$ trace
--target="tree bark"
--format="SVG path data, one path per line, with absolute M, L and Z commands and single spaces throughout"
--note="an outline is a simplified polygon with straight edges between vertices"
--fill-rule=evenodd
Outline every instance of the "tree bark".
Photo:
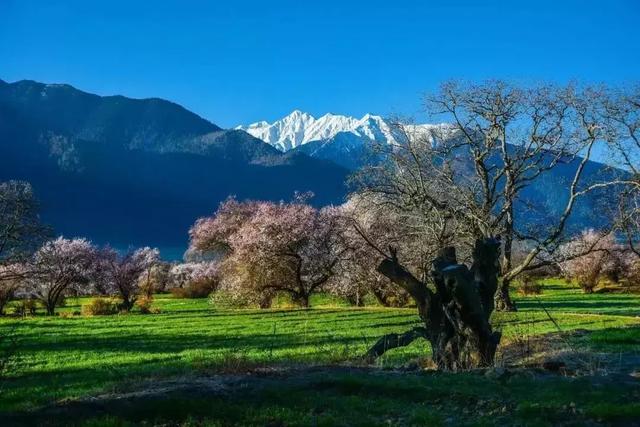
M 120 309 L 126 312 L 130 312 L 133 307 L 135 303 L 135 298 L 133 298 L 129 295 L 128 294 L 124 294 L 120 296 L 122 297 L 122 302 L 120 305 Z
M 258 304 L 260 309 L 266 309 L 271 308 L 273 297 L 271 294 L 268 294 L 263 296 L 260 300 Z
M 507 278 L 506 275 L 512 269 L 513 239 L 513 208 L 511 205 L 507 212 L 504 236 L 504 249 L 502 265 L 502 281 L 500 286 L 495 295 L 495 306 L 497 311 L 509 312 L 513 312 L 517 311 L 516 305 L 512 300 L 510 296 L 510 288 L 511 278 Z
M 496 311 L 507 312 L 513 312 L 517 311 L 517 308 L 510 296 L 510 289 L 509 291 L 511 280 L 509 279 L 503 278 L 500 286 L 495 296 L 495 301 Z
M 432 276 L 435 292 L 414 276 L 399 263 L 393 250 L 391 258 L 383 260 L 378 268 L 379 272 L 407 291 L 416 303 L 419 315 L 425 328 L 418 328 L 403 334 L 391 334 L 381 338 L 367 353 L 366 358 L 371 359 L 380 356 L 390 349 L 409 344 L 418 338 L 424 337 L 431 343 L 433 360 L 440 370 L 456 371 L 492 365 L 501 334 L 492 330 L 489 319 L 494 309 L 494 298 L 498 282 L 500 241 L 495 239 L 485 239 L 476 241 L 473 257 L 474 261 L 471 269 L 457 263 L 455 249 L 451 247 L 443 249 L 433 263 Z
M 293 301 L 298 305 L 303 308 L 309 308 L 310 306 L 310 297 L 308 294 L 304 293 L 296 293 L 291 297 L 293 297 Z
M 49 315 L 54 315 L 55 313 L 56 301 L 53 301 L 47 300 L 45 304 L 46 314 Z
M 346 298 L 350 305 L 358 307 L 362 307 L 365 305 L 364 302 L 363 297 L 362 299 L 360 295 L 351 295 L 346 297 Z
M 68 288 L 68 283 L 63 282 L 61 283 L 56 283 L 49 292 L 44 302 L 47 315 L 54 315 L 56 306 L 57 306 L 60 299 L 63 295 L 64 290 Z

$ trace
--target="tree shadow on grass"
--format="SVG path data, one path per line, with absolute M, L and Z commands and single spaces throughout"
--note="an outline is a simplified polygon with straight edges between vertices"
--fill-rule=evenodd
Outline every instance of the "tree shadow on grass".
M 601 300 L 588 300 L 575 298 L 577 299 L 549 300 L 521 299 L 517 303 L 518 309 L 525 311 L 539 311 L 543 307 L 550 311 L 571 312 L 589 314 L 601 314 L 627 316 L 636 316 L 640 315 L 640 305 L 637 300 L 630 299 L 621 301 Z
M 2 408 L 47 403 L 54 399 L 71 397 L 80 393 L 85 394 L 137 378 L 195 373 L 201 370 L 216 372 L 229 366 L 255 364 L 276 365 L 285 363 L 327 363 L 342 358 L 352 358 L 362 353 L 369 343 L 363 342 L 363 338 L 328 335 L 304 336 L 295 333 L 279 334 L 255 334 L 237 337 L 189 334 L 178 336 L 159 336 L 139 335 L 95 337 L 88 333 L 55 340 L 26 343 L 19 349 L 22 354 L 37 355 L 38 360 L 27 362 L 37 364 L 7 378 L 3 385 Z M 64 364 L 50 368 L 41 364 L 67 353 L 70 363 L 65 368 Z M 79 365 L 72 359 L 78 355 L 96 358 L 94 363 Z
M 599 418 L 598 422 L 623 424 L 632 420 L 635 414 L 626 397 L 638 393 L 638 385 L 618 384 L 613 381 L 601 382 L 598 388 L 592 387 L 589 379 L 573 381 L 558 377 L 536 379 L 526 376 L 513 378 L 506 387 L 503 381 L 476 374 L 406 373 L 401 374 L 370 369 L 312 368 L 284 374 L 236 375 L 137 383 L 129 389 L 89 399 L 77 400 L 41 408 L 35 411 L 0 415 L 0 423 L 7 425 L 24 423 L 42 425 L 67 425 L 90 420 L 108 422 L 112 424 L 181 424 L 195 421 L 202 424 L 231 425 L 386 425 L 391 421 L 396 425 L 440 425 L 446 422 L 459 425 L 484 424 L 490 425 L 557 424 L 592 424 Z M 583 410 L 604 404 L 614 409 L 609 413 L 593 413 Z M 581 411 L 567 411 L 570 405 Z

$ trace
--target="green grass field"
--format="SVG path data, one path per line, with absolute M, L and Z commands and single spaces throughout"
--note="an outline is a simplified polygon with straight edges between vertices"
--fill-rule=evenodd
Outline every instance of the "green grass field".
M 142 383 L 159 383 L 177 377 L 193 378 L 245 372 L 254 368 L 333 365 L 348 366 L 359 365 L 359 356 L 384 333 L 404 331 L 419 323 L 414 309 L 354 308 L 325 297 L 316 297 L 312 309 L 231 310 L 215 308 L 205 300 L 174 299 L 171 295 L 156 295 L 155 303 L 162 313 L 143 315 L 135 312 L 127 315 L 64 318 L 39 316 L 25 319 L 0 319 L 0 333 L 15 337 L 18 357 L 1 385 L 0 414 L 26 412 L 88 396 L 136 389 Z M 640 397 L 637 387 L 612 383 L 588 393 L 580 381 L 552 378 L 532 387 L 530 378 L 512 378 L 509 385 L 474 374 L 399 374 L 386 371 L 325 372 L 318 368 L 317 373 L 294 374 L 289 382 L 265 378 L 239 397 L 232 393 L 213 397 L 171 395 L 160 403 L 148 398 L 135 409 L 123 407 L 117 416 L 91 415 L 86 423 L 118 425 L 147 420 L 165 419 L 194 424 L 265 424 L 284 425 L 335 424 L 338 419 L 353 420 L 346 424 L 417 425 L 445 423 L 451 420 L 488 423 L 508 414 L 543 425 L 550 420 L 544 413 L 575 414 L 608 423 L 640 420 L 640 406 L 629 395 Z M 516 298 L 520 309 L 518 313 L 496 313 L 492 322 L 504 332 L 503 344 L 560 331 L 588 330 L 594 332 L 575 341 L 575 345 L 594 351 L 640 353 L 640 296 L 625 294 L 585 294 L 559 281 L 548 281 L 541 296 Z M 428 343 L 417 342 L 408 347 L 391 351 L 378 361 L 378 368 L 400 367 L 429 353 Z M 70 299 L 61 311 L 78 311 L 85 299 Z M 484 413 L 480 416 L 465 415 L 462 408 Z

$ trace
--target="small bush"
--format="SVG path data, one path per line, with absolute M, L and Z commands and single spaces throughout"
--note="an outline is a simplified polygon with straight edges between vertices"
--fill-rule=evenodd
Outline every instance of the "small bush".
M 537 281 L 529 277 L 523 279 L 521 284 L 519 288 L 519 292 L 523 295 L 538 295 L 542 293 L 542 285 Z
M 64 311 L 58 313 L 59 317 L 65 319 L 73 318 L 74 316 L 74 312 L 70 311 Z
M 103 315 L 112 315 L 118 313 L 118 306 L 117 302 L 111 299 L 99 298 L 94 298 L 89 303 L 82 305 L 82 314 L 86 316 Z
M 290 294 L 286 293 L 279 292 L 272 297 L 270 296 L 263 301 L 258 301 L 258 307 L 264 309 L 270 308 L 272 307 L 282 309 L 295 309 L 300 307 L 293 299 Z
M 577 276 L 577 281 L 579 286 L 585 293 L 589 294 L 593 293 L 595 289 L 599 283 L 597 275 L 590 274 L 592 275 Z
M 153 299 L 154 298 L 144 296 L 139 299 L 136 302 L 141 314 L 156 314 L 160 313 L 160 309 L 152 307 Z
M 177 298 L 206 298 L 215 290 L 217 283 L 211 280 L 204 279 L 202 280 L 193 281 L 184 287 L 180 288 L 175 288 L 171 289 L 171 293 Z

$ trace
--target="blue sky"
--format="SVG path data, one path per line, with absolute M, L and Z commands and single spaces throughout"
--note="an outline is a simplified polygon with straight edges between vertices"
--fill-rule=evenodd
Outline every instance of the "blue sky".
M 92 93 L 167 98 L 224 127 L 265 119 L 271 121 L 297 108 L 318 115 L 329 112 L 360 116 L 366 113 L 420 115 L 422 94 L 435 89 L 441 81 L 452 78 L 470 79 L 503 78 L 524 82 L 576 80 L 617 84 L 640 79 L 640 0 L 578 1 L 332 1 L 135 1 L 58 1 L 0 0 L 0 78 L 9 81 L 24 79 L 68 83 Z

